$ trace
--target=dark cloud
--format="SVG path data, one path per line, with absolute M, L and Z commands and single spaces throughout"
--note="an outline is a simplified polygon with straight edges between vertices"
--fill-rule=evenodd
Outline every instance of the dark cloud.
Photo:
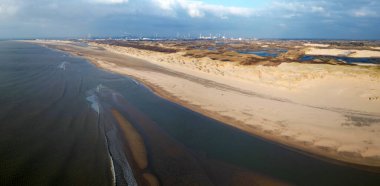
M 127 33 L 131 34 L 156 35 L 175 35 L 179 33 L 183 35 L 215 34 L 219 33 L 233 36 L 274 38 L 278 37 L 293 38 L 344 38 L 367 39 L 380 39 L 380 35 L 377 31 L 380 27 L 380 16 L 378 12 L 380 8 L 380 2 L 371 0 L 352 0 L 318 1 L 314 0 L 268 1 L 266 6 L 256 7 L 235 7 L 211 4 L 200 1 L 176 0 L 166 1 L 160 0 L 40 0 L 0 0 L 0 37 L 6 38 L 29 37 L 56 37 L 60 36 L 75 37 L 83 37 L 90 33 L 94 35 L 119 35 Z

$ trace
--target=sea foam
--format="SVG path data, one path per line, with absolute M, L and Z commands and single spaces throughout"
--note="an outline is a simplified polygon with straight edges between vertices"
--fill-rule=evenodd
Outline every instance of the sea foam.
M 62 70 L 66 70 L 66 65 L 70 64 L 69 63 L 65 61 L 61 63 L 60 63 L 57 68 Z

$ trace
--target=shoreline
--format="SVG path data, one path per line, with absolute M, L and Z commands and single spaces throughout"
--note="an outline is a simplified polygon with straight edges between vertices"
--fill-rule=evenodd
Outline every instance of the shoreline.
M 218 114 L 219 113 L 209 111 L 202 108 L 198 106 L 182 100 L 170 94 L 163 89 L 149 82 L 133 76 L 126 75 L 140 82 L 158 96 L 166 100 L 184 107 L 192 111 L 218 121 L 219 121 L 232 129 L 240 131 L 247 134 L 264 141 L 270 142 L 285 148 L 314 158 L 319 159 L 333 163 L 338 164 L 349 166 L 369 171 L 374 172 L 380 173 L 380 166 L 373 166 L 364 164 L 360 161 L 355 162 L 350 159 L 344 159 L 340 156 L 333 153 L 329 154 L 332 156 L 328 156 L 324 153 L 327 151 L 317 151 L 319 150 L 312 151 L 306 146 L 298 143 L 297 141 L 285 141 L 279 137 L 276 139 L 268 133 L 256 131 L 243 123 L 230 117 L 226 117 Z M 102 69 L 111 72 L 114 72 L 107 69 Z
M 317 147 L 311 145 L 307 138 L 303 141 L 292 139 L 291 135 L 285 137 L 280 135 L 276 134 L 276 130 L 267 129 L 254 125 L 250 125 L 227 115 L 222 115 L 217 112 L 203 108 L 199 105 L 195 104 L 188 100 L 184 100 L 180 97 L 167 90 L 161 86 L 149 81 L 146 78 L 137 76 L 132 73 L 124 72 L 115 69 L 118 65 L 100 61 L 90 55 L 81 55 L 72 51 L 66 51 L 53 46 L 47 46 L 50 48 L 52 47 L 61 51 L 67 52 L 77 56 L 85 58 L 98 67 L 114 73 L 119 73 L 123 75 L 131 76 L 141 82 L 152 90 L 156 94 L 161 97 L 175 103 L 183 106 L 200 114 L 202 114 L 222 122 L 229 126 L 236 128 L 257 137 L 286 147 L 315 157 L 340 162 L 354 166 L 357 166 L 366 169 L 377 171 L 380 164 L 378 159 L 365 158 L 349 155 L 343 155 L 333 149 Z

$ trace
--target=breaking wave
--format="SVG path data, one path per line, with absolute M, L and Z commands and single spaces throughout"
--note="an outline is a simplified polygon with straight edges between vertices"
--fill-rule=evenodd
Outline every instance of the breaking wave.
M 65 62 L 60 63 L 57 68 L 62 70 L 66 70 L 66 67 L 69 63 L 67 61 L 63 61 Z

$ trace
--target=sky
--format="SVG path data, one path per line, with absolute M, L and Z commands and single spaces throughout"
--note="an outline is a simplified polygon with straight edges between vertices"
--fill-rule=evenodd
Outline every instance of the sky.
M 322 39 L 380 39 L 380 0 L 294 0 L 288 1 L 278 0 L 137 0 L 0 0 L 0 38 L 52 38 L 57 37 L 80 38 L 91 36 L 150 36 L 187 36 L 196 37 L 200 35 L 224 35 L 228 37 L 263 38 L 299 38 Z

